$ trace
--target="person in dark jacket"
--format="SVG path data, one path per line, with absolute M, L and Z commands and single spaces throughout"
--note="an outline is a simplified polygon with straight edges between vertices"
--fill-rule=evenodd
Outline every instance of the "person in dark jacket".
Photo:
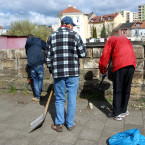
M 107 38 L 108 41 L 106 43 L 103 50 L 102 55 L 99 61 L 99 67 L 100 71 L 102 74 L 106 74 L 108 64 L 110 59 L 112 60 L 112 64 L 113 80 L 113 112 L 109 113 L 108 116 L 108 117 L 112 117 L 116 120 L 122 120 L 122 118 L 128 115 L 129 115 L 129 110 L 128 112 L 127 107 L 130 95 L 131 85 L 133 76 L 136 66 L 136 60 L 134 51 L 132 46 L 130 40 L 123 36 L 112 36 Z
M 43 81 L 44 67 L 43 68 L 44 58 L 43 51 L 41 50 L 46 50 L 46 42 L 45 42 L 39 38 L 33 37 L 34 36 L 30 34 L 26 37 L 28 38 L 26 42 L 25 49 L 26 49 L 27 61 L 27 65 L 30 70 L 31 78 L 33 79 L 34 93 L 35 97 L 32 98 L 33 101 L 40 101 L 41 92 L 42 92 Z

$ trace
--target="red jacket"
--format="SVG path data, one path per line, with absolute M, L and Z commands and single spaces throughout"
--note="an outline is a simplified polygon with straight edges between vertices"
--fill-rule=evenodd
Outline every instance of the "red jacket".
M 133 65 L 136 69 L 136 63 L 135 54 L 132 46 L 130 40 L 123 36 L 111 36 L 107 42 L 106 43 L 103 50 L 102 55 L 99 61 L 99 68 L 101 73 L 104 74 L 105 74 L 107 70 L 107 66 L 111 57 L 112 60 L 112 64 L 113 68 L 112 72 L 114 72 L 121 68 L 125 67 L 126 66 Z

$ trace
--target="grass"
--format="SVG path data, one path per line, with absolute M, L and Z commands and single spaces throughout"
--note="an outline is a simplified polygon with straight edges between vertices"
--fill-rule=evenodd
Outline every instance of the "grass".
M 22 90 L 23 95 L 27 95 L 30 94 L 30 93 L 26 87 L 24 90 Z
M 16 92 L 16 88 L 15 87 L 11 85 L 10 88 L 9 92 L 11 93 L 15 93 Z
M 3 94 L 7 94 L 8 92 L 8 90 L 4 90 L 0 91 L 1 96 Z

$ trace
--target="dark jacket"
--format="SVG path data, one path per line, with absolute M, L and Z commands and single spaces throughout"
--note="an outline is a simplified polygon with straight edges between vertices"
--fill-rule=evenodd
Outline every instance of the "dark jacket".
M 28 67 L 31 69 L 33 69 L 39 65 L 42 65 L 44 62 L 44 57 L 42 49 L 45 50 L 46 50 L 46 43 L 42 40 L 40 38 L 32 37 L 30 38 L 28 38 L 26 42 L 25 49 L 26 49 L 27 61 Z

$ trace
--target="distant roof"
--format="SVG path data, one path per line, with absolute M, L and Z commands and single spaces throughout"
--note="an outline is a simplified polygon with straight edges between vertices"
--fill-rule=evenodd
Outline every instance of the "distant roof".
M 118 28 L 121 29 L 130 29 L 134 24 L 134 22 L 130 23 L 124 23 Z
M 90 21 L 90 23 L 97 23 L 105 21 L 110 21 L 114 20 L 114 18 L 119 14 L 117 13 L 113 14 L 105 15 L 101 16 L 97 16 L 93 17 Z
M 69 13 L 77 13 L 82 11 L 78 10 L 75 8 L 71 6 L 70 6 L 58 14 Z
M 141 28 L 139 29 L 145 28 L 145 21 L 136 21 L 132 27 L 133 28 Z
M 88 14 L 84 14 L 89 17 L 87 18 L 89 18 L 95 13 L 92 12 Z
M 6 29 L 4 27 L 0 26 L 0 29 Z

